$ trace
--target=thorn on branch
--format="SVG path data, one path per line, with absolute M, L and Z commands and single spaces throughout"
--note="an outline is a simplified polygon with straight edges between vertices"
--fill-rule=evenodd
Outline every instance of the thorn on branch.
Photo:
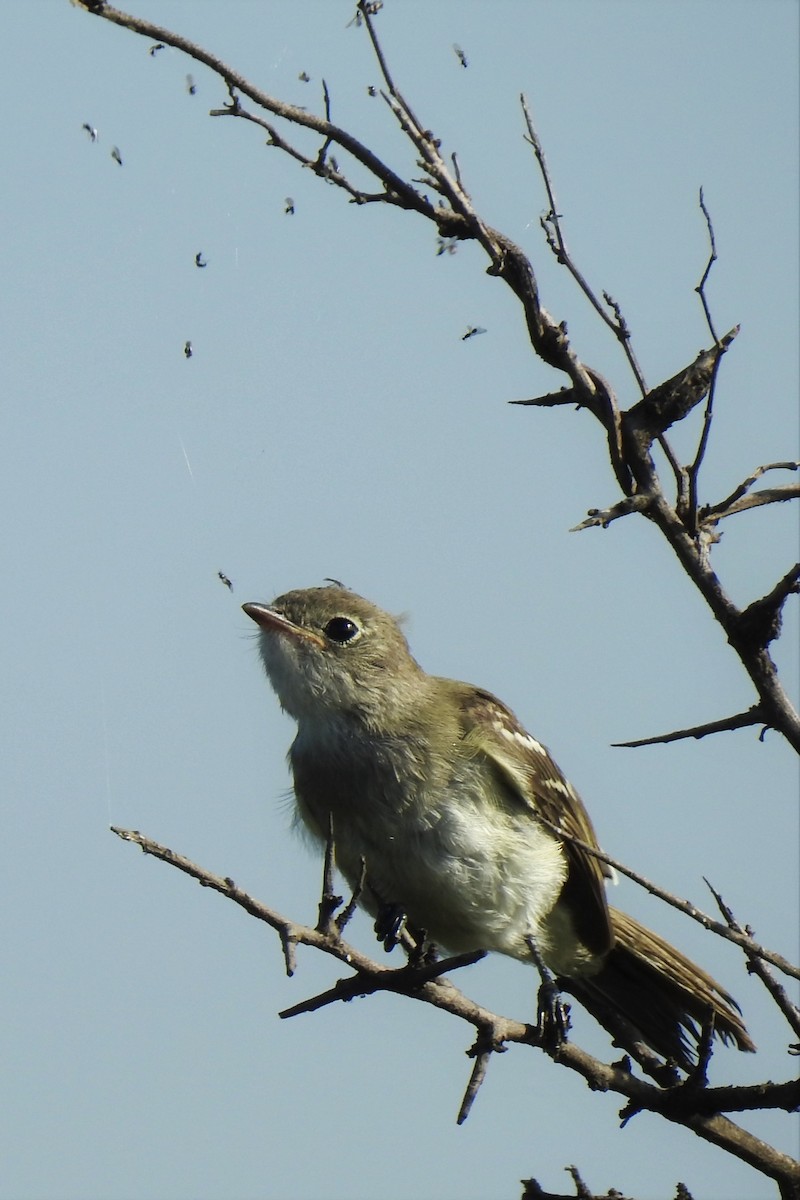
M 743 728 L 764 723 L 764 715 L 760 706 L 756 705 L 745 711 L 729 717 L 660 735 L 619 743 L 611 744 L 616 748 L 638 748 L 643 746 L 668 743 L 689 738 L 699 739 L 711 734 Z
M 575 388 L 569 387 L 564 387 L 557 392 L 546 394 L 542 396 L 520 400 L 509 400 L 509 404 L 521 406 L 532 406 L 551 407 L 570 404 L 575 404 L 577 408 L 581 408 L 581 400 Z
M 289 933 L 287 929 L 280 929 L 279 933 L 284 959 L 286 975 L 290 978 L 294 975 L 296 968 L 296 943 Z
M 497 1039 L 493 1029 L 489 1027 L 480 1030 L 473 1045 L 467 1053 L 471 1057 L 475 1059 L 473 1070 L 459 1109 L 457 1124 L 462 1125 L 467 1120 L 478 1091 L 484 1081 L 492 1054 L 505 1052 L 506 1046 Z

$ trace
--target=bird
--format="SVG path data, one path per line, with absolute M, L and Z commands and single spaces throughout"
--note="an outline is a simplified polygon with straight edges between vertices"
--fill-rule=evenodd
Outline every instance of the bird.
M 121 166 L 123 165 L 123 161 L 119 150 L 117 146 L 113 146 L 110 152 L 112 158 Z
M 698 1042 L 710 1017 L 717 1036 L 747 1052 L 755 1049 L 732 997 L 703 969 L 632 917 L 608 905 L 605 890 L 608 868 L 579 844 L 600 849 L 584 804 L 546 749 L 498 698 L 477 686 L 427 674 L 412 655 L 399 621 L 367 599 L 336 584 L 288 591 L 269 604 L 245 603 L 242 610 L 259 626 L 258 645 L 263 667 L 281 706 L 298 724 L 289 753 L 298 823 L 322 846 L 331 830 L 337 866 L 373 918 L 396 910 L 435 944 L 454 953 L 492 951 L 542 966 L 608 1029 L 618 1044 L 634 1051 L 639 1040 L 682 1070 L 691 1071 Z
M 202 251 L 196 254 L 194 259 L 195 265 L 199 268 L 204 268 L 208 266 L 207 261 L 203 259 Z

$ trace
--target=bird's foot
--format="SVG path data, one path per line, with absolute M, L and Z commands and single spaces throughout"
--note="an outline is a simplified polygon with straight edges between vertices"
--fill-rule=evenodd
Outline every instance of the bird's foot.
M 405 912 L 399 904 L 382 904 L 374 923 L 374 929 L 377 937 L 382 943 L 387 953 L 391 951 L 400 941 L 406 925 L 407 918 Z
M 570 1005 L 562 1000 L 560 991 L 556 982 L 552 977 L 543 978 L 537 995 L 537 1016 L 536 1031 L 540 1045 L 548 1052 L 556 1052 L 565 1041 L 571 1025 L 570 1016 Z

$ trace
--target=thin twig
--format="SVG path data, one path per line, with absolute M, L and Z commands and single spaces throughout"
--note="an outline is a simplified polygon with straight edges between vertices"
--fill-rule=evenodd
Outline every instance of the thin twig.
M 617 302 L 608 301 L 616 319 L 611 318 L 574 262 L 567 247 L 561 224 L 562 217 L 557 208 L 554 189 L 541 141 L 534 125 L 527 98 L 521 93 L 520 100 L 528 135 L 524 139 L 532 147 L 544 184 L 550 209 L 541 222 L 548 244 L 559 262 L 567 268 L 592 306 L 622 346 L 642 395 L 646 395 L 647 387 L 642 372 L 632 348 L 630 331 Z
M 478 1092 L 485 1078 L 492 1054 L 496 1052 L 504 1052 L 507 1047 L 493 1043 L 487 1031 L 481 1030 L 478 1034 L 475 1043 L 468 1053 L 476 1060 L 458 1112 L 457 1124 L 461 1125 L 467 1120 Z
M 549 829 L 562 841 L 566 841 L 610 866 L 633 881 L 650 893 L 691 918 L 710 931 L 771 963 L 788 976 L 800 979 L 800 968 L 775 952 L 767 949 L 746 935 L 742 934 L 715 920 L 687 901 L 681 899 L 657 885 L 598 848 L 568 834 L 558 825 L 548 821 L 539 814 L 538 821 Z
M 748 971 L 760 978 L 786 1019 L 796 1036 L 800 1037 L 800 1009 L 790 1001 L 785 989 L 775 978 L 764 961 L 763 956 L 745 949 L 745 953 L 748 963 Z M 731 930 L 752 938 L 752 930 L 748 927 L 742 927 L 735 917 L 730 907 L 705 876 L 704 881 L 712 894 L 724 919 Z
M 699 205 L 705 217 L 710 246 L 709 258 L 701 279 L 695 290 L 700 296 L 710 333 L 718 350 L 712 369 L 700 438 L 694 460 L 686 470 L 688 482 L 688 496 L 684 514 L 687 526 L 692 535 L 697 535 L 698 489 L 698 480 L 699 472 L 708 444 L 713 416 L 716 382 L 722 353 L 724 348 L 715 330 L 705 292 L 705 286 L 717 257 L 715 237 L 712 220 L 704 199 L 702 186 L 699 192 Z
M 217 74 L 231 93 L 240 92 L 269 113 L 331 139 L 363 166 L 384 187 L 384 194 L 366 195 L 349 186 L 350 196 L 357 204 L 378 200 L 416 212 L 433 222 L 441 239 L 476 239 L 489 257 L 489 272 L 506 282 L 522 305 L 531 345 L 543 362 L 567 375 L 581 407 L 588 408 L 605 429 L 612 466 L 623 494 L 644 493 L 652 497 L 646 513 L 671 546 L 681 564 L 711 610 L 752 681 L 768 722 L 800 751 L 800 719 L 781 684 L 775 664 L 755 648 L 751 638 L 738 636 L 738 611 L 725 594 L 708 561 L 709 535 L 692 537 L 681 514 L 688 512 L 688 490 L 679 476 L 680 512 L 667 502 L 649 448 L 663 430 L 632 427 L 628 413 L 623 420 L 612 388 L 576 354 L 570 343 L 564 322 L 558 322 L 543 308 L 532 264 L 517 244 L 481 220 L 465 191 L 444 164 L 435 138 L 423 128 L 388 77 L 397 97 L 388 96 L 419 154 L 428 177 L 435 180 L 446 203 L 437 205 L 398 175 L 353 135 L 303 108 L 280 101 L 252 85 L 244 76 L 188 39 L 102 3 L 76 0 L 84 10 L 147 38 L 181 50 Z M 317 173 L 344 186 L 325 164 Z M 375 9 L 364 1 L 365 14 L 370 16 Z M 675 471 L 675 459 L 665 450 Z
M 796 471 L 800 470 L 800 462 L 792 460 L 770 463 L 757 467 L 754 472 L 739 484 L 730 495 L 716 505 L 705 506 L 700 512 L 701 520 L 720 519 L 728 514 L 728 510 L 742 497 L 746 494 L 756 481 L 769 471 L 776 470 L 785 470 Z
M 709 257 L 701 279 L 695 290 L 700 297 L 702 303 L 710 333 L 716 344 L 719 340 L 717 336 L 705 294 L 705 286 L 713 266 L 717 259 L 716 243 L 712 220 L 708 209 L 705 203 L 703 188 L 699 189 L 699 204 L 705 218 L 710 247 Z
M 753 508 L 776 503 L 781 503 L 794 499 L 800 498 L 800 484 L 789 484 L 773 488 L 759 490 L 740 497 L 729 504 L 725 511 L 710 512 L 706 515 L 706 510 L 701 510 L 699 517 L 699 525 L 711 527 L 728 517 Z
M 637 748 L 650 745 L 665 744 L 689 738 L 699 739 L 708 735 L 726 731 L 731 731 L 755 725 L 764 724 L 764 716 L 759 706 L 757 705 L 745 711 L 732 716 L 660 735 L 619 743 L 612 743 L 613 748 Z
M 604 1064 L 572 1043 L 562 1043 L 555 1054 L 559 1062 L 580 1074 L 596 1090 L 618 1092 L 637 1110 L 653 1111 L 694 1131 L 697 1135 L 778 1180 L 794 1180 L 800 1187 L 800 1166 L 789 1157 L 720 1114 L 724 1112 L 774 1108 L 793 1111 L 800 1101 L 800 1085 L 796 1081 L 696 1090 L 688 1094 L 677 1088 L 664 1089 L 634 1076 L 626 1066 Z M 346 963 L 361 976 L 359 983 L 387 974 L 386 970 L 337 937 L 326 937 L 310 927 L 298 925 L 232 887 L 232 882 L 213 874 L 137 832 L 113 828 L 118 837 L 138 844 L 144 852 L 159 858 L 226 896 L 294 941 L 316 947 Z M 418 974 L 406 968 L 407 994 L 470 1023 L 497 1047 L 510 1042 L 538 1046 L 536 1027 L 499 1016 L 474 1003 L 447 980 L 435 978 L 417 987 Z M 391 972 L 396 983 L 401 972 Z
M 365 0 L 359 0 L 357 7 L 362 13 L 367 31 L 381 72 L 389 92 L 402 107 L 415 128 L 417 135 L 422 135 L 423 127 L 395 85 L 374 27 L 371 13 Z

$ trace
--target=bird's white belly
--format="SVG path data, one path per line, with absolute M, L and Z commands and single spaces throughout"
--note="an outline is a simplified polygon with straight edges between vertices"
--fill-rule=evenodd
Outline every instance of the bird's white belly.
M 546 920 L 563 886 L 566 870 L 560 846 L 527 814 L 513 815 L 471 798 L 467 789 L 459 791 L 458 804 L 426 802 L 380 820 L 380 840 L 373 837 L 374 823 L 354 807 L 334 815 L 336 861 L 353 887 L 365 859 L 367 880 L 382 903 L 400 905 L 413 925 L 425 930 L 434 942 L 456 952 L 478 949 L 492 950 L 521 958 L 530 957 L 525 937 L 534 937 L 545 954 Z M 370 911 L 379 906 L 365 898 Z

